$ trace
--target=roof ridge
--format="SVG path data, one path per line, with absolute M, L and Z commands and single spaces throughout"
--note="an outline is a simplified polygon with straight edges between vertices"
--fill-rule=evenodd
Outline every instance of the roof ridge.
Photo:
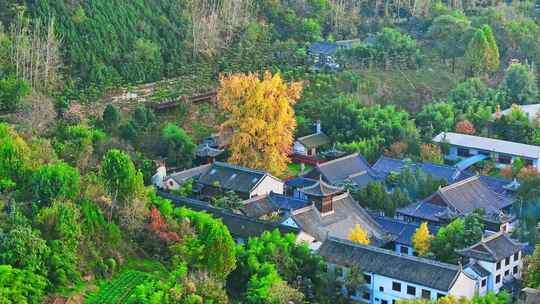
M 211 165 L 215 165 L 224 167 L 234 169 L 241 171 L 252 173 L 262 174 L 263 175 L 267 175 L 268 173 L 264 171 L 258 169 L 250 168 L 243 166 L 232 164 L 229 163 L 216 161 Z
M 347 178 L 352 178 L 362 175 L 368 174 L 367 170 L 363 170 L 363 171 L 349 175 Z
M 174 172 L 166 176 L 167 177 L 171 178 L 172 177 L 179 174 L 194 171 L 198 169 L 200 169 L 204 167 L 209 167 L 213 164 L 208 163 L 210 164 L 206 164 L 198 166 L 183 170 L 182 171 Z
M 433 260 L 421 257 L 401 254 L 394 251 L 373 246 L 369 245 L 365 245 L 351 242 L 351 241 L 330 236 L 328 240 L 345 245 L 361 248 L 369 250 L 376 252 L 406 259 L 418 262 L 440 267 L 445 268 L 449 270 L 460 270 L 460 267 L 456 265 L 446 263 Z
M 470 177 L 468 177 L 466 178 L 449 185 L 445 187 L 443 187 L 439 189 L 441 192 L 442 194 L 442 191 L 450 190 L 456 188 L 465 184 L 471 182 L 475 180 L 479 180 L 479 175 L 474 175 Z M 483 183 L 480 184 L 484 185 Z
M 322 163 L 318 164 L 317 167 L 321 167 L 330 164 L 346 159 L 358 156 L 360 156 L 360 154 L 356 152 L 356 153 L 351 154 L 335 159 Z
M 321 132 L 317 132 L 307 135 L 297 138 L 297 140 L 301 140 L 304 139 L 314 136 L 319 135 L 324 135 L 328 137 L 322 130 Z

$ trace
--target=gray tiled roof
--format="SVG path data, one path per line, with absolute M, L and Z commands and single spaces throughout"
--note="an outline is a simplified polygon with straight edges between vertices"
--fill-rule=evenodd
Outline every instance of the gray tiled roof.
M 466 215 L 477 209 L 481 209 L 485 210 L 487 214 L 499 214 L 501 209 L 507 208 L 512 205 L 513 201 L 506 197 L 497 194 L 489 188 L 480 180 L 478 176 L 474 176 L 445 187 L 441 188 L 434 194 L 424 201 L 437 203 L 441 198 L 444 203 L 461 214 L 462 215 Z
M 211 164 L 207 164 L 196 167 L 172 174 L 167 177 L 173 179 L 176 183 L 181 184 L 185 182 L 190 179 L 195 179 L 197 178 L 204 173 L 208 171 L 211 166 Z
M 488 277 L 490 274 L 490 272 L 483 267 L 477 263 L 474 263 L 467 266 L 467 267 L 474 271 L 478 276 L 483 277 Z
M 504 233 L 496 233 L 467 248 L 457 251 L 461 255 L 468 257 L 491 262 L 496 262 L 510 256 L 523 249 L 523 244 L 517 242 Z
M 308 149 L 315 148 L 326 145 L 330 144 L 330 138 L 325 134 L 321 132 L 320 133 L 316 133 L 302 137 L 301 137 L 296 140 L 299 142 Z
M 536 159 L 540 158 L 540 146 L 536 146 L 501 140 L 483 137 L 469 135 L 449 132 L 442 132 L 432 140 L 439 143 L 446 142 L 452 145 L 477 149 L 480 150 L 501 153 L 511 155 L 524 157 L 532 159 Z
M 441 218 L 448 218 L 449 212 L 449 208 L 427 202 L 420 201 L 422 202 L 417 202 L 396 210 L 397 213 L 403 215 L 429 221 L 436 222 L 441 221 Z
M 372 170 L 365 158 L 356 153 L 317 165 L 313 172 L 309 172 L 307 177 L 312 178 L 319 178 L 313 175 L 322 175 L 326 181 L 335 185 L 343 183 L 346 179 L 352 180 L 365 172 L 368 174 L 362 178 L 369 178 L 372 180 L 377 180 L 378 176 L 375 171 Z
M 316 239 L 320 241 L 324 240 L 329 236 L 347 239 L 351 229 L 358 224 L 362 227 L 374 242 L 379 243 L 383 243 L 391 240 L 391 236 L 386 233 L 382 228 L 371 216 L 368 212 L 364 209 L 347 193 L 335 198 L 333 202 L 333 213 L 328 214 L 321 216 L 318 210 L 313 206 L 307 210 L 301 209 L 297 212 L 293 213 L 293 218 L 298 224 L 302 230 L 311 235 Z
M 270 175 L 265 172 L 258 170 L 248 168 L 220 162 L 215 162 L 210 166 L 212 167 L 199 177 L 198 182 L 203 185 L 212 186 L 216 184 L 221 188 L 242 193 L 248 193 L 261 182 L 265 176 Z
M 271 201 L 268 195 L 264 195 L 262 196 L 258 196 L 254 197 L 242 202 L 242 204 L 239 208 L 244 215 L 251 217 L 258 218 L 264 215 L 277 211 L 279 209 Z
M 207 143 L 197 146 L 196 152 L 196 156 L 199 157 L 216 157 L 223 153 L 225 151 L 224 150 L 213 148 Z
M 447 291 L 451 289 L 461 272 L 461 268 L 458 266 L 442 263 L 427 259 L 413 256 L 404 255 L 388 250 L 366 245 L 359 245 L 342 239 L 330 238 L 319 248 L 319 254 L 328 262 L 345 267 L 350 267 L 357 264 L 364 272 L 373 273 L 399 280 L 428 287 L 442 291 Z
M 299 190 L 309 196 L 320 197 L 324 197 L 337 194 L 342 192 L 345 190 L 341 187 L 333 186 L 326 183 L 321 179 L 314 184 L 303 188 Z

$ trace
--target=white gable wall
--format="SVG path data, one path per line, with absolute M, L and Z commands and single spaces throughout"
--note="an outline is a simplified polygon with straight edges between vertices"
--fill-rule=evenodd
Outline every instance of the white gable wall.
M 267 175 L 263 177 L 263 178 L 256 187 L 252 190 L 250 194 L 250 198 L 252 197 L 266 195 L 272 192 L 279 194 L 283 194 L 284 192 L 284 183 L 280 180 L 268 175 Z
M 472 299 L 476 293 L 477 287 L 477 281 L 469 277 L 462 272 L 461 272 L 450 290 L 448 294 L 458 298 L 464 297 L 468 299 Z

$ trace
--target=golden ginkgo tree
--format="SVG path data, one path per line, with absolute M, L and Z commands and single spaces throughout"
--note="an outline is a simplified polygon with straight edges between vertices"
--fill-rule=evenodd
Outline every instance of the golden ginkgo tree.
M 358 244 L 368 245 L 370 242 L 369 237 L 365 230 L 358 224 L 357 224 L 351 229 L 350 229 L 348 237 L 350 241 L 351 241 Z
M 293 141 L 293 136 L 296 124 L 294 111 L 292 105 L 299 99 L 303 84 L 297 82 L 286 83 L 279 74 L 273 75 L 267 71 L 262 78 L 253 73 L 222 76 L 220 80 L 220 88 L 218 92 L 218 101 L 220 106 L 226 113 L 227 118 L 221 127 L 221 134 L 228 144 L 230 155 L 229 162 L 252 168 L 256 168 L 267 171 L 275 175 L 281 175 L 286 169 L 290 161 L 288 157 Z
M 431 242 L 433 238 L 429 231 L 428 226 L 426 222 L 423 222 L 420 226 L 415 232 L 412 237 L 412 240 L 413 246 L 418 255 L 423 256 L 430 252 L 431 246 Z

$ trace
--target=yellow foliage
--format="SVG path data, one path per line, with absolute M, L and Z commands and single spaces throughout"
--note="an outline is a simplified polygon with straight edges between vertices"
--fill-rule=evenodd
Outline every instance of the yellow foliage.
M 286 169 L 290 161 L 288 157 L 293 143 L 293 134 L 296 127 L 295 115 L 292 105 L 299 99 L 302 88 L 302 83 L 285 83 L 279 74 L 273 75 L 267 71 L 262 80 L 254 73 L 222 76 L 220 80 L 221 87 L 218 93 L 218 99 L 221 107 L 227 114 L 227 119 L 221 127 L 221 135 L 228 141 L 230 154 L 229 162 L 243 166 L 265 170 L 275 175 L 281 175 Z
M 428 227 L 427 222 L 423 222 L 420 226 L 415 232 L 413 236 L 412 235 L 412 240 L 413 246 L 415 250 L 420 256 L 424 256 L 425 255 L 430 251 L 431 247 L 431 242 L 433 238 L 433 237 L 430 233 Z
M 348 237 L 350 241 L 354 242 L 355 243 L 367 245 L 370 243 L 369 238 L 367 234 L 362 228 L 359 224 L 356 224 L 354 228 L 350 229 Z

